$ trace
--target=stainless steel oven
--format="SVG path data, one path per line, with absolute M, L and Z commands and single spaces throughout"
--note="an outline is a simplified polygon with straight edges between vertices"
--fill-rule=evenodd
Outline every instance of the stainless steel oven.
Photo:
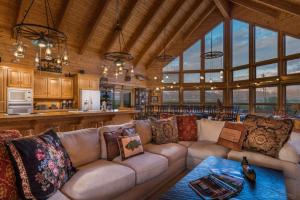
M 32 89 L 16 88 L 8 88 L 7 91 L 7 113 L 10 114 L 21 114 L 32 113 L 33 111 L 33 94 Z

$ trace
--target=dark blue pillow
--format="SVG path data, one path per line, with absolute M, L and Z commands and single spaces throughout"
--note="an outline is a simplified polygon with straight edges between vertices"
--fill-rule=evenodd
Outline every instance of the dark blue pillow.
M 44 200 L 50 197 L 68 181 L 75 172 L 75 168 L 73 167 L 70 159 L 60 140 L 55 131 L 51 129 L 40 135 L 32 137 L 27 137 L 10 141 L 7 144 L 14 167 L 17 180 L 17 185 L 21 196 L 25 199 L 39 199 Z

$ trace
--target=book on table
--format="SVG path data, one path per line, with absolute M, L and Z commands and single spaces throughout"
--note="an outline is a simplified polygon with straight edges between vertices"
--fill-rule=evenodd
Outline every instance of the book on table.
M 237 194 L 242 190 L 243 186 L 244 179 L 240 176 L 222 172 L 219 172 L 215 173 L 210 173 L 209 175 L 202 177 L 190 182 L 189 185 L 199 196 L 206 200 L 219 199 L 227 199 Z

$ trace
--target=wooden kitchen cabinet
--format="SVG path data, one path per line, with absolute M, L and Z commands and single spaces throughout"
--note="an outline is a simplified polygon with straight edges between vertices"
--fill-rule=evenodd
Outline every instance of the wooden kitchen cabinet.
M 93 78 L 95 79 L 91 79 L 89 82 L 90 90 L 99 90 L 99 79 L 97 78 Z
M 33 84 L 33 71 L 31 70 L 22 69 L 18 68 L 9 68 L 7 71 L 7 86 L 10 87 L 32 88 Z
M 94 76 L 88 75 L 80 75 L 79 78 L 79 89 L 84 90 L 99 90 L 99 78 Z
M 61 97 L 64 99 L 72 99 L 73 97 L 73 79 L 71 78 L 62 78 L 61 81 Z
M 61 78 L 48 77 L 48 98 L 61 98 Z
M 48 78 L 47 76 L 37 75 L 36 73 L 34 80 L 34 98 L 47 98 L 48 96 Z
M 6 89 L 5 78 L 5 74 L 6 70 L 4 68 L 0 68 L 0 113 L 6 112 Z

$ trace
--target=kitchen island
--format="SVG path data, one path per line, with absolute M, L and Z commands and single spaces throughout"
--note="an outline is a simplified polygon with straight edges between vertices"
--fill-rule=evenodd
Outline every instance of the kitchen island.
M 49 128 L 53 128 L 59 132 L 66 131 L 70 131 L 85 128 L 95 128 L 110 124 L 119 124 L 127 122 L 132 120 L 137 111 L 133 110 L 119 110 L 117 111 L 89 111 L 85 112 L 81 111 L 72 111 L 52 112 L 48 112 L 40 113 L 38 112 L 31 114 L 14 115 L 0 114 L 0 130 L 11 129 L 15 129 L 20 130 L 22 134 L 27 135 L 31 135 L 38 134 Z

